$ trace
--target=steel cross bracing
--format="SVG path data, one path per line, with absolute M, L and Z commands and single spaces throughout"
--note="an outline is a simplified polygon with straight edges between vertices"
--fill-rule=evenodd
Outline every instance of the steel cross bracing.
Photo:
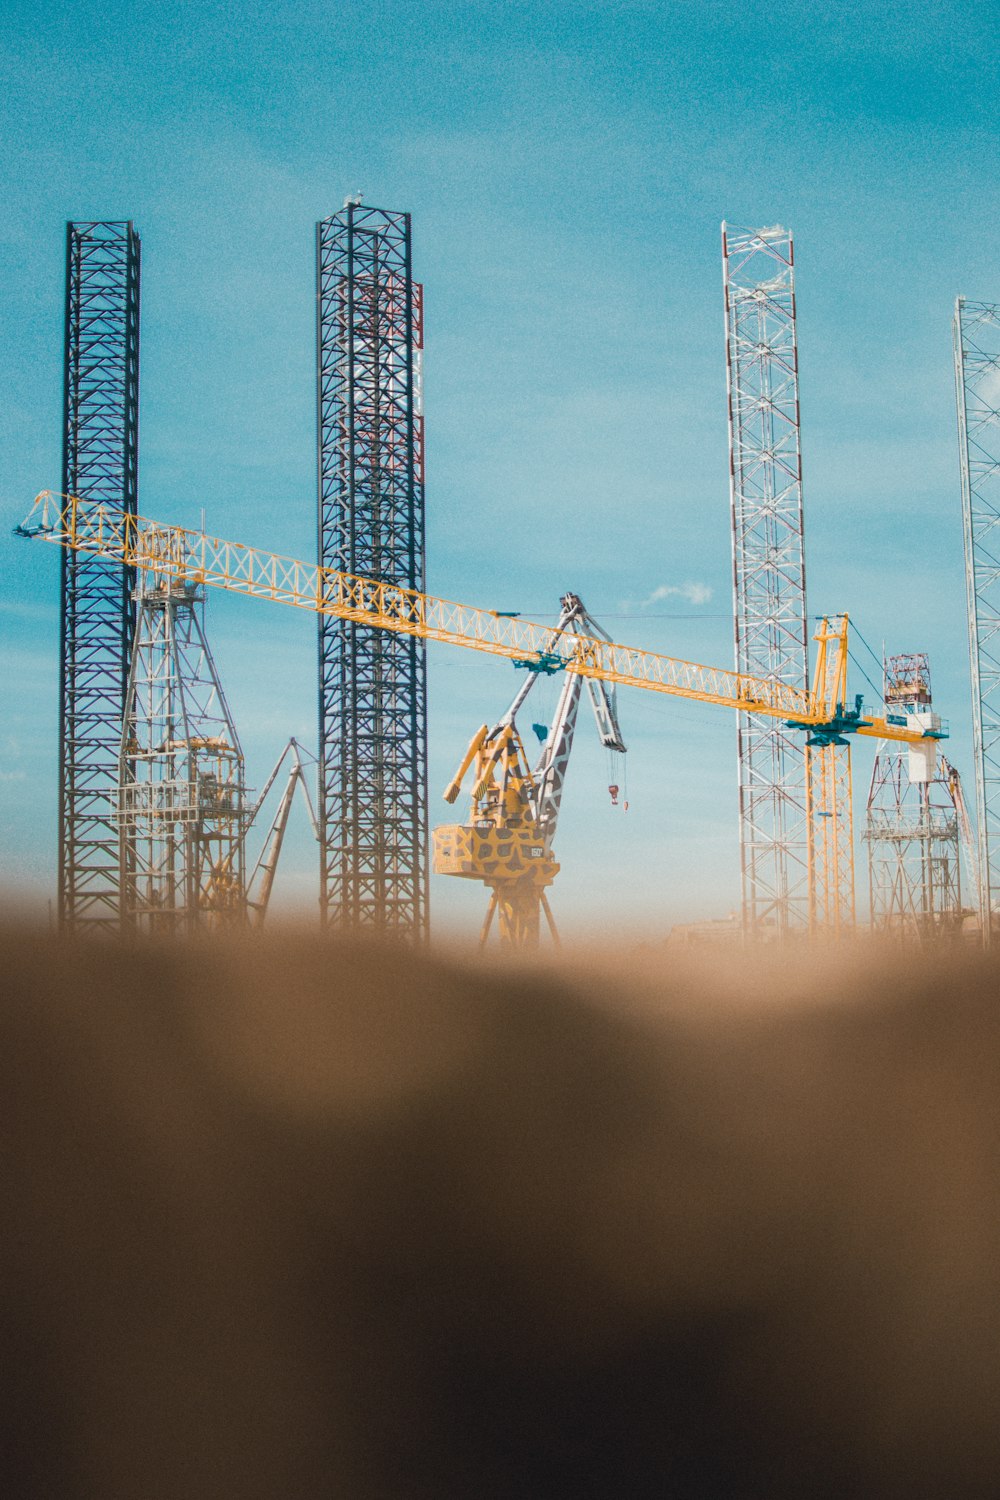
M 949 767 L 941 755 L 932 782 L 911 782 L 907 754 L 882 748 L 876 756 L 869 790 L 865 837 L 868 846 L 871 923 L 874 932 L 923 943 L 960 929 L 962 915 L 959 847 L 960 830 Z
M 954 336 L 972 693 L 977 815 L 980 923 L 984 945 L 991 945 L 1000 899 L 1000 305 L 969 301 L 960 297 L 955 305 Z
M 587 634 L 566 633 L 554 643 L 552 626 L 344 573 L 196 532 L 47 491 L 41 492 L 17 533 L 142 569 L 157 569 L 164 577 L 269 600 L 423 641 L 433 640 L 483 652 L 534 667 L 563 669 L 581 676 L 796 722 L 819 733 L 827 726 L 851 734 L 911 743 L 947 735 L 943 724 L 932 733 L 920 732 L 867 713 L 845 723 L 842 702 L 828 696 L 842 684 L 843 674 L 831 669 L 816 672 L 816 685 L 810 692 L 779 682 L 654 653 Z M 819 632 L 846 658 L 847 622 L 843 616 L 839 627 Z
M 410 216 L 348 202 L 342 212 L 317 225 L 319 492 L 319 563 L 325 569 L 361 574 L 391 588 L 422 590 L 425 578 L 422 415 L 420 411 L 421 289 L 412 281 Z M 321 833 L 321 910 L 323 919 L 344 930 L 390 930 L 423 941 L 428 933 L 428 844 L 426 662 L 421 636 L 375 630 L 364 616 L 320 611 L 319 818 Z
M 125 928 L 164 935 L 193 933 L 200 928 L 241 924 L 245 920 L 244 845 L 248 818 L 242 750 L 205 634 L 202 616 L 203 588 L 190 579 L 157 568 L 143 573 L 138 593 L 139 609 L 120 748 L 118 815 L 121 831 L 123 917 Z
M 958 775 L 942 754 L 915 753 L 881 744 L 875 757 L 868 797 L 865 838 L 868 849 L 871 922 L 873 931 L 905 941 L 926 942 L 960 929 L 962 917 L 959 854 L 960 820 L 964 812 Z M 915 725 L 927 723 L 932 710 L 930 667 L 926 652 L 888 657 L 884 670 L 884 697 L 887 714 L 907 716 Z
M 113 812 L 124 702 L 134 628 L 133 573 L 128 561 L 67 549 L 62 558 L 61 614 L 58 905 L 61 930 L 117 932 L 121 917 L 119 833 Z M 140 241 L 131 223 L 72 223 L 67 224 L 63 485 L 66 492 L 134 514 L 137 502 Z
M 808 672 L 798 380 L 792 235 L 782 228 L 738 229 L 722 224 L 734 581 L 735 658 L 738 671 L 807 692 Z M 809 774 L 801 745 L 784 726 L 742 714 L 738 721 L 738 764 L 744 929 L 749 936 L 783 935 L 809 921 L 811 851 Z

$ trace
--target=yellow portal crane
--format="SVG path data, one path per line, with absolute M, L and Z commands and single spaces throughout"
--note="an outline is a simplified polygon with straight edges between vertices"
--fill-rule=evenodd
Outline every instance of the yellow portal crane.
M 155 568 L 160 574 L 424 639 L 439 641 L 590 679 L 771 716 L 807 732 L 810 812 L 810 903 L 813 926 L 835 932 L 853 920 L 853 840 L 851 835 L 849 735 L 911 743 L 940 740 L 948 733 L 938 720 L 935 729 L 917 731 L 883 717 L 863 715 L 860 696 L 847 708 L 848 616 L 824 618 L 817 633 L 818 659 L 812 688 L 808 691 L 782 683 L 621 645 L 595 635 L 566 632 L 553 642 L 552 627 L 285 557 L 176 526 L 169 526 L 92 501 L 43 490 L 17 533 L 140 569 Z
M 468 770 L 473 769 L 472 801 L 468 821 L 434 829 L 434 871 L 482 882 L 492 893 L 480 940 L 485 945 L 494 917 L 498 915 L 501 946 L 512 948 L 536 947 L 543 912 L 554 940 L 559 941 L 545 891 L 560 869 L 552 850 L 579 709 L 583 677 L 567 671 L 553 719 L 534 769 L 530 767 L 515 719 L 539 677 L 538 663 L 523 661 L 529 675 L 502 718 L 492 729 L 485 724 L 477 731 L 443 799 L 454 804 Z M 618 723 L 615 687 L 592 677 L 587 683 L 600 741 L 611 752 L 624 754 L 625 748 Z M 573 593 L 562 597 L 560 617 L 545 647 L 550 655 L 565 635 L 611 640 Z

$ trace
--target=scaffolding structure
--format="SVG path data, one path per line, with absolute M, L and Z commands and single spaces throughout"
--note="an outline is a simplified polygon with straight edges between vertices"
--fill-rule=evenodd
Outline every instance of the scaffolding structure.
M 954 317 L 954 339 L 973 716 L 973 740 L 976 792 L 980 927 L 984 946 L 991 946 L 1000 894 L 1000 304 L 977 303 L 958 297 Z
M 734 582 L 735 669 L 804 690 L 809 687 L 793 239 L 784 228 L 738 229 L 722 224 Z M 812 791 L 806 757 L 792 730 L 753 715 L 739 714 L 737 731 L 743 922 L 746 937 L 783 939 L 792 929 L 805 928 L 816 908 L 810 870 L 820 873 L 813 856 L 810 813 L 812 797 L 835 796 L 840 772 L 825 753 L 817 760 Z M 839 912 L 835 885 L 823 891 L 821 905 Z
M 235 925 L 245 921 L 244 843 L 248 820 L 243 754 L 206 637 L 203 614 L 204 589 L 198 582 L 151 567 L 142 571 L 136 594 L 138 614 L 120 745 L 118 795 L 124 927 L 145 933 L 189 935 L 201 928 Z
M 122 890 L 115 799 L 126 687 L 135 623 L 133 568 L 68 550 L 63 553 L 61 588 L 58 904 L 60 931 L 117 933 L 121 922 Z M 140 261 L 140 239 L 131 222 L 71 222 L 67 224 L 63 450 L 63 491 L 135 514 L 137 502 Z
M 319 562 L 322 567 L 363 575 L 389 585 L 422 591 L 425 585 L 423 447 L 421 403 L 422 293 L 411 277 L 411 216 L 347 201 L 342 211 L 317 225 L 319 505 Z M 423 943 L 428 935 L 428 841 L 426 670 L 424 643 L 352 621 L 319 616 L 319 805 L 322 921 L 344 931 L 387 931 Z
M 959 804 L 956 798 L 957 775 L 942 755 L 919 745 L 915 750 L 881 743 L 876 756 L 869 789 L 864 839 L 868 850 L 871 927 L 874 933 L 921 945 L 960 932 L 962 919 Z M 929 664 L 926 653 L 891 656 L 886 662 L 884 691 L 886 714 L 891 722 L 901 718 L 920 726 L 934 727 Z

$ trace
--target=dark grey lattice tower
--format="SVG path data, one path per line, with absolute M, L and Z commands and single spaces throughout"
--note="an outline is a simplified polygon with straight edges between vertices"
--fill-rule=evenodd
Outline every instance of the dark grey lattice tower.
M 425 588 L 422 418 L 420 410 L 421 289 L 412 281 L 410 215 L 348 202 L 342 211 L 317 225 L 319 496 L 319 558 L 321 565 L 420 590 Z M 416 640 L 321 616 L 319 628 L 319 783 L 321 843 L 321 911 L 323 920 L 342 930 L 394 932 L 423 942 L 428 930 L 428 871 L 425 646 Z
M 118 931 L 121 915 L 121 886 L 116 799 L 120 740 L 135 616 L 132 570 L 64 548 L 62 558 L 60 745 L 59 915 L 62 931 Z M 63 492 L 136 513 L 137 498 L 140 242 L 131 222 L 69 223 L 67 227 Z

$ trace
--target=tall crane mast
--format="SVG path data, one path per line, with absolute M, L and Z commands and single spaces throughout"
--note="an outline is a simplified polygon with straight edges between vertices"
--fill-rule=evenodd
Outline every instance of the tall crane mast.
M 550 728 L 535 767 L 530 769 L 515 719 L 545 667 L 525 662 L 529 675 L 502 718 L 491 728 L 484 724 L 475 734 L 455 775 L 444 794 L 445 802 L 455 803 L 468 770 L 474 768 L 471 813 L 465 824 L 440 826 L 433 831 L 435 872 L 481 881 L 492 891 L 480 941 L 486 943 L 495 915 L 499 917 L 501 945 L 513 948 L 535 947 L 543 912 L 554 940 L 559 940 L 545 891 L 560 870 L 552 851 L 578 714 L 583 678 L 567 672 Z M 600 741 L 610 752 L 625 753 L 618 721 L 615 688 L 590 677 L 587 684 Z M 578 596 L 569 593 L 562 598 L 560 616 L 545 650 L 550 656 L 563 634 L 611 639 L 591 617 Z
M 936 717 L 931 727 L 916 729 L 864 711 L 860 696 L 847 705 L 848 618 L 823 619 L 817 632 L 818 658 L 811 689 L 618 644 L 601 635 L 565 630 L 554 643 L 552 627 L 294 559 L 127 513 L 115 508 L 43 490 L 16 534 L 143 569 L 156 564 L 178 579 L 346 619 L 424 640 L 435 640 L 599 682 L 628 686 L 782 720 L 787 727 L 805 731 L 816 774 L 812 778 L 811 813 L 819 830 L 811 841 L 814 926 L 829 926 L 830 894 L 851 814 L 843 804 L 843 783 L 827 771 L 835 756 L 855 736 L 914 743 L 947 738 L 947 726 Z
M 973 721 L 973 746 L 976 790 L 980 927 L 983 945 L 991 947 L 1000 909 L 1000 659 L 996 648 L 1000 631 L 1000 570 L 997 565 L 997 537 L 1000 524 L 1000 402 L 997 397 L 997 380 L 1000 367 L 1000 305 L 957 298 L 954 319 L 954 343 Z
M 729 430 L 736 669 L 808 689 L 808 658 L 793 238 L 784 227 L 746 229 L 722 224 Z M 817 800 L 833 802 L 842 783 L 846 807 L 850 773 L 846 755 L 810 756 L 782 723 L 742 712 L 737 717 L 738 782 L 744 931 L 749 935 L 783 938 L 815 916 L 815 878 L 823 881 L 823 903 L 833 925 L 853 922 L 853 870 L 836 839 L 816 840 L 812 812 Z

